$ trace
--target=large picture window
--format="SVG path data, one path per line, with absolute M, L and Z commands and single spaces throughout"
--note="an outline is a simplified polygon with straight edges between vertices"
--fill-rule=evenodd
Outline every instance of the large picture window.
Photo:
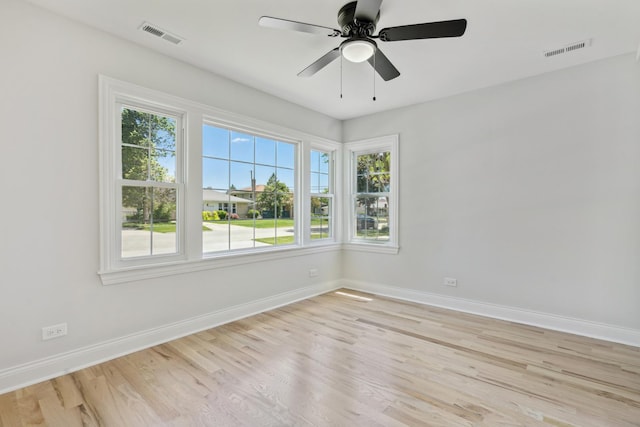
M 205 253 L 295 244 L 297 240 L 295 215 L 296 187 L 296 143 L 287 142 L 204 123 L 202 144 L 203 220 L 203 249 Z M 217 205 L 218 210 L 210 208 Z

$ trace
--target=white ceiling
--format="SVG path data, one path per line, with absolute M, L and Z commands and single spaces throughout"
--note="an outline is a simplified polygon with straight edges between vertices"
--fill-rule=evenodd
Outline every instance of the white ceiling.
M 640 0 L 383 0 L 378 28 L 463 18 L 469 21 L 464 37 L 456 38 L 377 43 L 401 73 L 400 77 L 387 82 L 375 77 L 376 102 L 372 100 L 374 79 L 373 70 L 368 63 L 355 64 L 343 61 L 343 99 L 339 98 L 340 78 L 340 60 L 335 61 L 311 78 L 297 77 L 297 73 L 340 43 L 341 39 L 260 27 L 258 17 L 265 15 L 337 28 L 336 13 L 347 0 L 27 0 L 32 3 L 241 83 L 339 119 L 346 119 L 443 97 L 630 52 L 635 52 L 640 42 Z M 144 20 L 185 39 L 180 45 L 174 45 L 138 29 Z M 543 56 L 544 51 L 564 46 L 585 39 L 592 39 L 592 47 L 549 58 Z

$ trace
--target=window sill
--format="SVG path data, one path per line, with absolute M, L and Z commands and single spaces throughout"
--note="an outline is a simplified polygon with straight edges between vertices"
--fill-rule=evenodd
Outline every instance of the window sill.
M 296 246 L 257 252 L 237 252 L 221 255 L 215 255 L 195 260 L 180 261 L 158 265 L 147 265 L 108 271 L 102 271 L 98 272 L 103 285 L 111 285 L 149 279 L 194 272 L 274 260 L 292 258 L 290 257 L 340 250 L 342 246 L 336 243 L 331 244 L 317 245 L 304 247 Z
M 341 247 L 345 250 L 359 251 L 364 252 L 386 254 L 398 254 L 399 250 L 399 247 L 394 245 L 373 243 L 367 243 L 351 242 L 346 244 Z

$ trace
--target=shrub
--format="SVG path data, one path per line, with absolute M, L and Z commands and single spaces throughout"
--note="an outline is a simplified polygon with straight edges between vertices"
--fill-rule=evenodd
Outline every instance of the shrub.
M 236 213 L 231 213 L 229 216 L 229 217 L 231 220 L 235 220 L 239 219 L 239 215 Z
M 228 215 L 226 211 L 222 210 L 217 210 L 219 211 L 216 211 L 219 218 L 219 220 L 226 220 Z
M 202 219 L 206 221 L 216 221 L 220 219 L 217 212 L 215 211 L 202 211 Z
M 167 222 L 171 220 L 172 210 L 176 208 L 172 205 L 167 203 L 158 203 L 153 211 L 153 216 L 155 221 L 160 222 Z
M 256 219 L 260 217 L 260 211 L 255 209 L 249 209 L 247 213 L 247 218 L 253 219 L 251 218 L 256 218 Z

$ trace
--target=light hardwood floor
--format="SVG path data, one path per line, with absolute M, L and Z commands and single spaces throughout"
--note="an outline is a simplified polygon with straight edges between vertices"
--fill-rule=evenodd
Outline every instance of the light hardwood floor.
M 343 426 L 640 426 L 640 349 L 632 347 L 350 291 L 342 290 L 343 294 L 333 292 L 203 332 L 0 396 L 0 427 L 31 426 Z

